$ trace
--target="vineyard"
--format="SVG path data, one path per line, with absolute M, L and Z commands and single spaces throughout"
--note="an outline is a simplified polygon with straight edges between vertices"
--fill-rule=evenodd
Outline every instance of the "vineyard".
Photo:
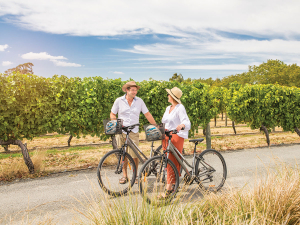
M 110 110 L 115 99 L 124 94 L 121 88 L 127 81 L 104 79 L 100 77 L 70 78 L 63 76 L 54 76 L 50 78 L 45 78 L 30 74 L 23 74 L 15 73 L 8 76 L 0 74 L 0 86 L 1 90 L 0 101 L 0 144 L 4 146 L 11 144 L 19 145 L 22 151 L 25 162 L 31 172 L 35 172 L 26 147 L 22 142 L 23 139 L 32 139 L 48 133 L 69 134 L 77 138 L 89 135 L 99 137 L 104 141 L 109 137 L 104 134 L 103 119 L 109 118 Z M 285 131 L 297 132 L 300 137 L 300 88 L 286 87 L 278 85 L 246 85 L 242 86 L 236 83 L 232 83 L 229 89 L 222 87 L 211 87 L 198 81 L 181 82 L 148 80 L 136 83 L 141 86 L 138 94 L 144 101 L 155 120 L 159 122 L 168 104 L 165 89 L 177 86 L 184 92 L 181 100 L 186 109 L 192 125 L 190 137 L 199 132 L 199 127 L 206 128 L 208 123 L 218 115 L 225 112 L 229 119 L 239 124 L 246 124 L 253 129 L 260 129 L 265 132 L 268 144 L 270 144 L 269 133 L 273 127 L 280 127 Z M 143 125 L 148 123 L 144 116 L 140 116 L 141 130 Z

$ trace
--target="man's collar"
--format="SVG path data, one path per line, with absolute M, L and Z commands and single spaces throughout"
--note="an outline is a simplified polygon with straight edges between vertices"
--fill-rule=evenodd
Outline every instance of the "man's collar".
M 127 95 L 126 93 L 123 97 L 123 100 L 126 100 L 126 95 Z M 132 99 L 137 100 L 136 96 Z

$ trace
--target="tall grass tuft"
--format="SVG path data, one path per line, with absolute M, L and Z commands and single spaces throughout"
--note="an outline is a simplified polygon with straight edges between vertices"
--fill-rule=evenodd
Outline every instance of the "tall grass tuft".
M 23 158 L 15 157 L 17 158 L 12 157 L 14 158 L 8 158 L 2 161 L 5 161 L 0 164 L 0 180 L 5 180 L 7 181 L 28 176 L 30 176 L 28 168 L 25 164 Z M 36 174 L 44 170 L 43 160 L 44 160 L 46 156 L 45 157 L 46 153 L 43 151 L 35 151 L 32 156 L 31 158 L 35 168 L 35 174 Z M 35 176 L 33 175 L 32 175 L 31 176 Z
M 268 224 L 300 224 L 300 185 L 299 168 L 281 164 L 274 170 L 267 170 L 267 176 L 263 179 L 253 178 L 253 182 L 251 185 L 238 190 L 230 187 L 224 188 L 225 191 L 218 193 L 203 193 L 204 197 L 192 200 L 183 201 L 183 197 L 179 195 L 171 204 L 162 207 L 150 205 L 139 195 L 131 192 L 129 195 L 118 198 L 111 198 L 98 190 L 98 194 L 83 204 L 81 210 L 76 209 L 84 218 L 78 219 L 78 224 L 184 224 Z

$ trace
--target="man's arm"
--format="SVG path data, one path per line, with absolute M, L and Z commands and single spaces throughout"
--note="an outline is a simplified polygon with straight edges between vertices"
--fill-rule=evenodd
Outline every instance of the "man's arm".
M 153 117 L 149 111 L 148 112 L 144 114 L 147 119 L 149 122 L 150 123 L 154 125 L 156 125 L 156 123 Z
M 116 119 L 116 114 L 115 114 L 111 112 L 110 115 L 110 119 L 112 120 L 116 120 L 117 118 Z

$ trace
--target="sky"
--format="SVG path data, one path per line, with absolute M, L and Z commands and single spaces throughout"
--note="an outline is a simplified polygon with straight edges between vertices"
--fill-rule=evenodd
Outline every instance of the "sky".
M 0 74 L 8 69 L 27 62 L 34 63 L 33 70 L 34 74 L 45 77 L 51 77 L 56 74 L 71 77 L 88 77 L 99 76 L 106 78 L 127 80 L 131 78 L 137 81 L 147 80 L 151 78 L 157 80 L 167 80 L 175 73 L 181 73 L 185 79 L 190 78 L 195 79 L 212 77 L 214 79 L 248 71 L 248 66 L 258 65 L 270 59 L 278 59 L 287 64 L 298 64 L 300 60 L 300 31 L 299 27 L 300 19 L 300 0 L 279 1 L 275 0 L 254 0 L 250 1 L 234 0 L 187 0 L 183 1 L 157 0 L 104 0 L 53 0 L 49 1 L 33 0 L 0 0 Z

